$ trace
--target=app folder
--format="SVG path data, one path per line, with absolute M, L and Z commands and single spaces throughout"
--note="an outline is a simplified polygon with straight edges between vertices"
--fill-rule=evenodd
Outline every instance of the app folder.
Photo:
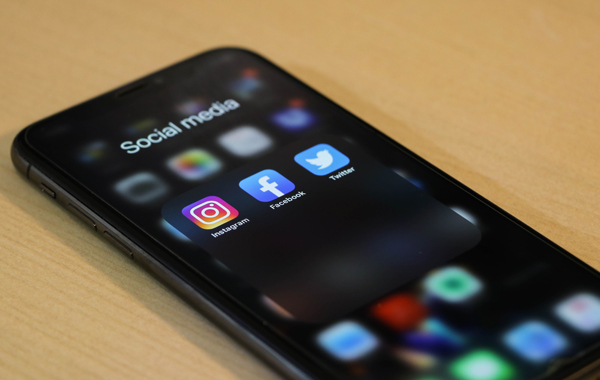
M 482 237 L 477 227 L 355 146 L 339 138 L 331 137 L 301 141 L 257 160 L 173 199 L 164 206 L 162 217 L 252 286 L 291 313 L 295 318 L 310 322 L 326 322 L 342 316 L 381 297 L 405 283 L 473 248 Z M 217 195 L 233 205 L 249 223 L 226 235 L 214 238 L 181 214 L 182 208 L 208 195 Z M 303 197 L 274 210 L 269 205 L 251 198 L 239 186 L 240 181 L 265 169 L 270 168 L 292 181 L 298 191 L 306 193 Z M 319 144 L 328 144 L 341 152 L 353 162 L 354 172 L 336 181 L 309 173 L 294 161 L 295 155 Z

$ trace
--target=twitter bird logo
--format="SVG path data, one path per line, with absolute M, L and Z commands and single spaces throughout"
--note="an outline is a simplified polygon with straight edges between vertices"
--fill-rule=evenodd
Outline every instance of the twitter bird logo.
M 348 157 L 330 145 L 326 144 L 318 144 L 296 155 L 294 159 L 300 165 L 309 171 L 313 174 L 321 176 L 326 175 L 349 164 L 350 161 Z
M 316 153 L 317 158 L 310 158 L 306 159 L 306 161 L 313 165 L 318 166 L 319 166 L 319 170 L 325 169 L 326 168 L 330 166 L 333 162 L 333 158 L 331 154 L 329 153 L 327 149 L 326 149 Z

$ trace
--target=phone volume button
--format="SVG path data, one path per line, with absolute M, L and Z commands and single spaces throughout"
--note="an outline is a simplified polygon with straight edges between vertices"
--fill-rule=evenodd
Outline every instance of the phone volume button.
M 68 206 L 69 210 L 70 210 L 83 221 L 89 225 L 95 230 L 97 230 L 97 226 L 95 220 L 79 208 L 71 203 L 69 203 Z
M 115 246 L 121 250 L 125 253 L 132 259 L 133 259 L 133 253 L 131 249 L 123 242 L 107 231 L 104 231 L 104 236 Z
M 56 193 L 49 187 L 45 184 L 44 183 L 40 183 L 40 185 L 41 191 L 49 196 L 54 199 L 56 198 Z

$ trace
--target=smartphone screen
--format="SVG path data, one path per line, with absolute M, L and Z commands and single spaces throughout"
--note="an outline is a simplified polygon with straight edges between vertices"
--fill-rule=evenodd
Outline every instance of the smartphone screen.
M 163 71 L 150 85 L 128 97 L 105 96 L 74 108 L 28 129 L 26 142 L 48 160 L 204 277 L 308 356 L 342 377 L 364 378 L 488 380 L 533 379 L 551 372 L 557 362 L 579 357 L 600 341 L 600 283 L 597 274 L 508 218 L 422 160 L 262 58 L 237 49 L 216 50 Z

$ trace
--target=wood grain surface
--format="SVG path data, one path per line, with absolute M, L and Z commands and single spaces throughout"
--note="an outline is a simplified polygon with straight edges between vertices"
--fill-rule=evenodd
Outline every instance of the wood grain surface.
M 120 379 L 270 379 L 278 376 L 199 314 L 21 178 L 13 168 L 9 158 L 10 143 L 18 131 L 30 123 L 134 79 L 209 48 L 227 45 L 243 46 L 263 54 L 390 135 L 596 268 L 600 267 L 600 2 L 596 0 L 500 1 L 461 0 L 345 1 L 162 1 L 84 0 L 62 1 L 1 0 L 0 7 L 0 379 L 90 378 Z

